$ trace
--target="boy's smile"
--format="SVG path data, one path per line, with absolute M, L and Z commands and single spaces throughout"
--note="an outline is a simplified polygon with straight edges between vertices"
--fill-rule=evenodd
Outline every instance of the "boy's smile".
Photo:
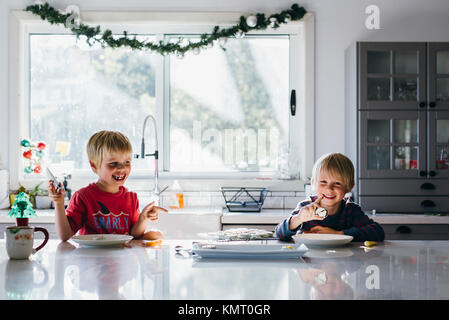
M 112 193 L 115 193 L 119 191 L 119 187 L 123 185 L 130 173 L 131 169 L 131 155 L 126 153 L 110 153 L 106 154 L 99 168 L 96 168 L 92 162 L 91 165 L 99 177 L 99 180 L 97 181 L 97 185 L 101 190 Z
M 318 197 L 323 196 L 321 202 L 321 206 L 328 210 L 330 216 L 331 215 L 337 212 L 339 208 L 341 201 L 344 197 L 347 191 L 343 183 L 343 181 L 340 177 L 332 175 L 322 170 L 319 177 L 318 181 L 316 183 L 316 192 Z
M 121 181 L 125 179 L 126 175 L 116 176 L 117 175 L 112 175 L 113 178 L 117 181 Z

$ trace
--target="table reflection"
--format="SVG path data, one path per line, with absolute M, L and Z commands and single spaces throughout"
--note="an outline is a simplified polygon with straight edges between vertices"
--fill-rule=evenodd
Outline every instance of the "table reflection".
M 6 254 L 5 241 L 0 241 L 0 290 L 0 299 L 72 299 L 76 300 L 91 299 L 201 299 L 207 300 L 216 299 L 244 300 L 249 299 L 406 299 L 449 299 L 449 241 L 386 241 L 372 248 L 366 248 L 360 243 L 351 243 L 345 246 L 332 248 L 310 248 L 302 258 L 283 260 L 201 259 L 176 255 L 175 246 L 182 245 L 188 249 L 192 241 L 165 240 L 161 248 L 142 247 L 140 241 L 132 242 L 130 247 L 84 247 L 74 243 L 51 240 L 46 247 L 26 260 L 9 260 Z
M 35 298 L 35 290 L 44 287 L 48 281 L 48 271 L 38 262 L 32 261 L 28 260 L 10 260 L 6 262 L 5 277 L 5 283 L 4 287 L 8 299 L 13 300 L 18 300 L 31 299 Z
M 49 299 L 61 299 L 61 297 L 68 299 L 163 299 L 168 285 L 164 285 L 164 274 L 167 269 L 167 248 L 153 249 L 133 250 L 132 247 L 140 247 L 140 242 L 132 243 L 131 248 L 121 247 L 112 247 L 108 248 L 76 246 L 69 242 L 60 242 L 57 247 L 54 262 L 55 279 L 53 287 L 49 291 Z

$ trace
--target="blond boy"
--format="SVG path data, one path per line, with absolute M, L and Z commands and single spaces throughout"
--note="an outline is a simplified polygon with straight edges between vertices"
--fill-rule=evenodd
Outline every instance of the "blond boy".
M 159 211 L 168 211 L 150 203 L 139 213 L 139 203 L 136 193 L 129 191 L 123 186 L 131 171 L 132 147 L 128 138 L 120 132 L 106 131 L 100 131 L 91 136 L 87 145 L 87 152 L 91 168 L 98 176 L 97 182 L 90 184 L 74 193 L 66 211 L 64 205 L 64 198 L 65 192 L 63 186 L 57 193 L 53 181 L 49 181 L 48 192 L 55 204 L 55 224 L 57 233 L 61 240 L 66 241 L 78 232 L 82 235 L 89 234 L 129 234 L 138 239 L 146 239 L 151 240 L 163 238 L 162 234 L 157 231 L 151 231 L 144 233 L 149 222 L 157 220 Z
M 290 216 L 277 226 L 275 230 L 277 237 L 281 240 L 291 240 L 292 235 L 299 233 L 319 233 L 348 235 L 353 236 L 353 241 L 383 241 L 385 237 L 384 232 L 381 226 L 366 216 L 360 206 L 351 201 L 345 197 L 346 193 L 350 192 L 354 186 L 354 167 L 350 159 L 340 153 L 331 153 L 324 155 L 317 160 L 312 170 L 312 175 L 311 182 L 312 188 L 315 193 L 310 199 L 300 202 Z M 326 214 L 321 215 L 322 211 Z

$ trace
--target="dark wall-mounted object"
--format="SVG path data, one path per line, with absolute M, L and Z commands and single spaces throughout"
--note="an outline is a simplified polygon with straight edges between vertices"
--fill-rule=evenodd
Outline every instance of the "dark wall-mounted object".
M 294 90 L 291 91 L 290 103 L 290 107 L 291 115 L 294 116 L 295 116 L 296 112 L 296 91 Z

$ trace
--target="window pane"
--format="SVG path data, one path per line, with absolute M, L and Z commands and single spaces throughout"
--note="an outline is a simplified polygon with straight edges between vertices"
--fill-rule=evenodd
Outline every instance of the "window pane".
M 388 146 L 368 146 L 367 151 L 367 166 L 369 170 L 386 170 L 390 169 L 390 147 Z
M 394 169 L 399 170 L 403 170 L 418 169 L 418 147 L 403 146 L 399 146 L 394 148 Z
M 391 69 L 390 66 L 390 52 L 388 51 L 368 51 L 367 55 L 367 59 L 368 65 L 367 64 L 368 73 L 380 73 L 389 74 Z
M 390 138 L 390 120 L 368 120 L 368 127 L 367 131 L 368 135 L 367 140 L 368 143 L 389 143 L 391 139 Z
M 416 51 L 399 51 L 395 52 L 395 73 L 400 74 L 417 74 L 418 72 L 418 52 Z
M 416 78 L 410 79 L 399 78 L 395 78 L 394 81 L 394 100 L 397 101 L 418 101 L 417 80 Z
M 395 119 L 394 122 L 394 142 L 405 143 L 417 143 L 418 141 L 418 121 L 416 120 L 403 120 Z
M 110 49 L 97 46 L 89 47 L 83 39 L 78 40 L 72 35 L 30 35 L 30 93 L 31 139 L 45 141 L 49 147 L 50 161 L 57 162 L 61 160 L 74 161 L 75 169 L 88 169 L 89 165 L 85 149 L 89 137 L 95 132 L 102 130 L 113 130 L 122 132 L 132 141 L 134 152 L 139 153 L 143 120 L 146 115 L 155 113 L 155 78 L 154 65 L 156 56 L 148 52 L 125 49 Z M 58 142 L 68 142 L 70 146 L 69 153 L 63 157 L 55 150 Z M 146 161 L 134 161 L 134 167 L 151 169 L 154 162 L 150 159 Z M 152 138 L 146 137 L 148 151 L 153 151 Z M 141 36 L 139 40 L 154 38 Z
M 439 78 L 435 81 L 437 81 L 436 94 L 437 101 L 449 101 L 449 79 L 447 78 Z
M 289 98 L 289 36 L 252 37 L 248 36 L 242 39 L 229 39 L 225 45 L 225 52 L 217 45 L 198 54 L 187 53 L 183 59 L 171 56 L 170 65 L 170 171 L 274 171 L 288 142 Z
M 449 51 L 437 51 L 436 57 L 437 63 L 437 74 L 449 74 Z
M 373 101 L 389 101 L 390 99 L 390 78 L 368 78 L 367 81 L 367 92 L 368 90 L 367 96 L 368 100 Z
M 436 130 L 437 132 L 437 142 L 440 143 L 449 143 L 449 120 L 447 119 L 438 119 L 437 122 Z

